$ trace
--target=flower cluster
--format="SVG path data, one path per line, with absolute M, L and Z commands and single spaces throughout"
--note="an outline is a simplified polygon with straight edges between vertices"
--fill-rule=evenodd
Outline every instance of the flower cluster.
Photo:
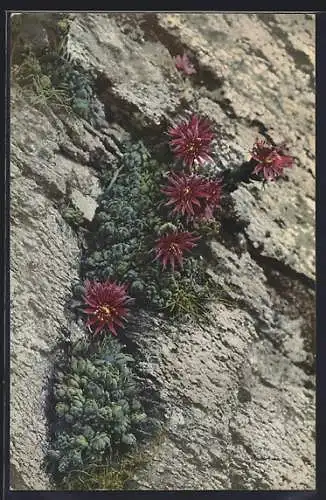
M 211 148 L 214 135 L 210 122 L 206 119 L 193 114 L 188 119 L 184 118 L 180 122 L 169 128 L 168 133 L 171 137 L 170 146 L 176 158 L 182 160 L 184 165 L 190 171 L 179 173 L 171 172 L 168 177 L 168 185 L 160 189 L 168 198 L 166 206 L 172 206 L 171 215 L 185 216 L 187 222 L 214 218 L 214 211 L 219 205 L 222 187 L 221 181 L 209 179 L 192 171 L 193 167 L 197 167 L 213 160 L 211 156 Z M 189 231 L 173 231 L 157 239 L 155 249 L 156 255 L 155 260 L 161 260 L 164 270 L 169 263 L 174 270 L 177 263 L 182 268 L 184 252 L 192 250 L 200 238 Z
M 212 143 L 215 138 L 211 123 L 207 119 L 194 114 L 187 118 L 183 118 L 168 129 L 171 149 L 177 159 L 183 163 L 183 171 L 176 165 L 176 171 L 172 171 L 168 174 L 166 186 L 161 186 L 160 190 L 167 198 L 165 206 L 170 208 L 170 217 L 176 217 L 178 222 L 176 226 L 167 221 L 160 229 L 160 233 L 151 251 L 155 253 L 154 261 L 161 261 L 163 271 L 170 267 L 174 273 L 176 266 L 183 268 L 185 253 L 191 252 L 200 238 L 189 229 L 187 225 L 213 219 L 220 204 L 222 192 L 222 180 L 209 178 L 205 171 L 204 166 L 206 162 L 212 162 Z M 102 283 L 86 281 L 84 300 L 86 307 L 84 312 L 88 315 L 87 325 L 91 330 L 94 326 L 94 336 L 105 329 L 109 330 L 113 335 L 117 335 L 116 327 L 122 327 L 128 312 L 127 304 L 132 300 L 127 293 L 127 285 L 108 280 Z M 284 153 L 284 146 L 274 146 L 265 141 L 256 140 L 251 152 L 251 160 L 247 174 L 251 178 L 256 175 L 261 175 L 264 181 L 273 180 L 282 175 L 285 168 L 291 167 L 293 163 L 293 158 Z M 177 67 L 189 72 L 192 68 L 186 55 L 176 59 Z M 106 230 L 112 226 L 106 224 Z M 223 183 L 227 180 L 223 177 Z M 229 189 L 226 183 L 225 188 Z

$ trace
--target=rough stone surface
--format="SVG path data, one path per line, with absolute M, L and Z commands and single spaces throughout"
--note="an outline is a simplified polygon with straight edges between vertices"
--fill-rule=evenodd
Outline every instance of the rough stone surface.
M 286 140 L 297 162 L 284 180 L 259 190 L 255 185 L 244 186 L 233 193 L 234 206 L 244 229 L 236 236 L 226 226 L 211 247 L 210 273 L 221 299 L 211 305 L 211 324 L 168 324 L 161 318 L 141 314 L 125 335 L 137 349 L 140 369 L 159 389 L 169 417 L 164 441 L 151 455 L 148 467 L 136 473 L 129 487 L 143 489 L 315 489 L 315 386 L 313 360 L 314 339 L 314 208 L 315 186 L 314 151 L 314 16 L 301 14 L 74 14 L 66 48 L 80 64 L 99 78 L 98 92 L 112 123 L 99 133 L 76 118 L 58 118 L 49 110 L 37 111 L 26 104 L 21 96 L 13 94 L 12 119 L 11 200 L 11 296 L 12 314 L 11 441 L 13 469 L 29 489 L 50 487 L 40 465 L 46 436 L 42 391 L 51 366 L 51 351 L 66 320 L 64 313 L 64 298 L 77 271 L 78 247 L 76 238 L 62 219 L 58 207 L 69 189 L 79 190 L 81 196 L 95 198 L 99 190 L 95 173 L 88 165 L 94 153 L 101 151 L 109 159 L 119 152 L 108 146 L 109 135 L 125 132 L 161 134 L 169 120 L 186 107 L 208 114 L 219 128 L 217 147 L 222 168 L 243 163 L 258 132 L 278 142 Z M 191 52 L 199 73 L 186 85 L 174 67 L 172 57 L 186 49 Z
M 296 365 L 298 355 L 292 348 L 302 349 L 303 340 L 300 336 L 300 321 L 293 319 L 290 323 L 280 316 L 273 329 L 275 336 L 281 328 L 287 343 L 291 343 L 291 350 L 275 348 L 262 327 L 258 329 L 252 316 L 242 310 L 230 308 L 220 304 L 212 306 L 212 324 L 209 328 L 191 324 L 170 328 L 162 321 L 151 321 L 145 318 L 138 331 L 135 327 L 133 335 L 147 353 L 148 359 L 143 368 L 160 383 L 162 398 L 166 404 L 169 420 L 167 436 L 145 471 L 139 471 L 130 487 L 145 489 L 300 489 L 311 488 L 314 482 L 313 454 L 314 446 L 312 435 L 314 424 L 313 393 L 309 387 L 312 378 Z M 243 282 L 249 286 L 249 282 L 244 278 Z
M 69 324 L 65 314 L 65 302 L 70 293 L 71 282 L 78 277 L 80 253 L 76 236 L 61 216 L 58 205 L 65 195 L 67 181 L 82 189 L 83 184 L 94 193 L 98 192 L 97 179 L 87 166 L 73 162 L 60 154 L 58 145 L 60 132 L 59 119 L 54 127 L 45 114 L 29 106 L 13 88 L 11 116 L 11 212 L 10 223 L 11 263 L 11 387 L 10 395 L 11 413 L 10 423 L 12 479 L 17 489 L 50 489 L 49 481 L 42 468 L 47 429 L 44 410 L 48 377 L 51 373 L 53 358 L 52 352 L 56 345 L 62 328 Z
M 38 191 L 38 186 L 34 181 L 21 175 L 11 182 L 14 195 L 11 206 L 12 213 L 11 222 L 11 401 L 11 460 L 29 488 L 42 489 L 48 486 L 48 481 L 40 468 L 43 457 L 42 448 L 45 444 L 46 423 L 43 411 L 46 379 L 51 370 L 51 351 L 55 345 L 60 327 L 65 326 L 64 307 L 65 294 L 69 293 L 70 280 L 77 275 L 78 246 L 70 231 L 64 227 L 50 201 Z
M 71 195 L 71 200 L 73 204 L 82 214 L 85 219 L 90 222 L 93 220 L 97 206 L 97 204 L 95 200 L 89 196 L 85 196 L 81 194 L 79 190 L 73 189 Z

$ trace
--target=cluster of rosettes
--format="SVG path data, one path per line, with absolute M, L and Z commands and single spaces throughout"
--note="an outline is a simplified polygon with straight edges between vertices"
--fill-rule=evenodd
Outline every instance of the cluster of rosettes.
M 85 339 L 72 343 L 68 363 L 66 358 L 56 360 L 54 372 L 53 397 L 55 407 L 56 421 L 53 427 L 53 438 L 47 451 L 48 471 L 53 473 L 56 479 L 64 480 L 77 470 L 84 470 L 94 466 L 102 466 L 116 449 L 132 450 L 145 430 L 153 428 L 159 423 L 146 415 L 139 399 L 139 391 L 131 370 L 132 358 L 124 353 L 119 343 L 113 338 L 106 338 L 92 347 Z
M 184 168 L 188 171 L 179 173 L 171 172 L 168 177 L 168 184 L 160 190 L 169 198 L 165 205 L 172 207 L 171 215 L 183 216 L 187 222 L 213 219 L 215 210 L 219 206 L 222 187 L 221 181 L 209 179 L 197 173 L 199 167 L 208 162 L 212 162 L 211 151 L 214 135 L 210 122 L 205 118 L 193 115 L 188 118 L 184 118 L 180 122 L 169 128 L 170 142 L 171 149 L 177 159 L 182 161 Z M 182 268 L 184 252 L 192 250 L 200 238 L 189 231 L 173 231 L 156 239 L 156 255 L 155 259 L 159 259 L 163 265 L 164 270 L 169 264 L 174 272 L 176 263 Z
M 222 191 L 222 179 L 209 179 L 197 172 L 205 163 L 214 161 L 211 155 L 214 136 L 211 124 L 208 119 L 193 115 L 188 118 L 184 118 L 169 128 L 168 133 L 170 137 L 170 147 L 176 158 L 182 162 L 184 170 L 176 172 L 169 172 L 167 185 L 161 188 L 161 192 L 165 194 L 168 199 L 165 205 L 171 208 L 170 215 L 183 218 L 186 224 L 197 221 L 214 219 L 215 210 L 219 207 Z M 132 300 L 127 293 L 127 286 L 116 282 L 107 281 L 103 283 L 86 281 L 84 298 L 86 306 L 85 312 L 88 316 L 87 325 L 90 329 L 95 326 L 95 335 L 106 328 L 115 336 L 117 327 L 122 327 L 128 312 L 127 304 Z M 200 238 L 190 231 L 184 230 L 179 230 L 171 224 L 166 224 L 171 228 L 157 239 L 154 250 L 155 254 L 154 260 L 160 260 L 164 270 L 169 266 L 174 273 L 176 265 L 183 267 L 184 253 L 189 252 L 195 247 Z M 251 151 L 251 160 L 253 167 L 252 174 L 260 176 L 265 181 L 275 179 L 283 174 L 284 168 L 291 167 L 293 163 L 293 158 L 284 153 L 284 146 L 274 146 L 266 142 L 257 139 Z M 186 67 L 190 62 L 184 56 L 176 61 L 177 65 Z M 187 73 L 191 74 L 191 67 Z

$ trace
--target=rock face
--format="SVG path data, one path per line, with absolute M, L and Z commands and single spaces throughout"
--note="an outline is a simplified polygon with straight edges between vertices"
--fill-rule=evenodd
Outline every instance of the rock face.
M 53 358 L 52 352 L 57 343 L 60 331 L 68 323 L 65 314 L 65 300 L 69 293 L 72 280 L 77 278 L 80 253 L 76 236 L 64 220 L 58 209 L 58 204 L 65 194 L 68 180 L 73 182 L 74 174 L 78 177 L 78 186 L 80 190 L 83 181 L 97 191 L 96 179 L 87 167 L 70 161 L 60 154 L 58 146 L 60 129 L 58 125 L 54 126 L 49 117 L 26 104 L 13 90 L 11 116 L 11 322 L 11 462 L 27 489 L 43 489 L 49 487 L 48 477 L 42 472 L 43 449 L 46 442 L 46 422 L 44 407 L 47 379 L 50 375 Z
M 67 43 L 69 55 L 97 77 L 99 99 L 105 104 L 109 124 L 98 133 L 78 117 L 57 118 L 49 108 L 38 111 L 13 90 L 11 116 L 11 462 L 13 466 L 12 488 L 41 489 L 51 488 L 41 465 L 46 435 L 44 388 L 51 369 L 52 351 L 59 339 L 61 328 L 70 324 L 65 309 L 65 298 L 78 271 L 79 248 L 77 238 L 62 217 L 60 208 L 67 196 L 83 210 L 85 219 L 91 219 L 99 189 L 95 172 L 90 165 L 94 153 L 106 155 L 108 162 L 119 151 L 107 146 L 109 137 L 115 138 L 123 133 L 158 136 L 165 130 L 167 121 L 185 108 L 205 113 L 219 126 L 218 151 L 222 166 L 242 164 L 258 133 L 277 141 L 286 140 L 297 162 L 284 180 L 259 190 L 255 185 L 243 186 L 233 193 L 234 213 L 240 224 L 235 230 L 231 220 L 222 225 L 221 236 L 212 243 L 210 272 L 221 299 L 210 305 L 211 324 L 170 324 L 160 317 L 153 318 L 144 312 L 126 334 L 126 339 L 137 348 L 140 369 L 159 389 L 169 417 L 164 441 L 152 454 L 148 467 L 136 473 L 129 487 L 143 489 L 315 489 L 314 295 L 314 204 L 315 188 L 314 147 L 314 16 L 305 14 L 75 14 L 71 22 Z M 185 84 L 170 57 L 186 50 L 192 54 L 198 74 Z

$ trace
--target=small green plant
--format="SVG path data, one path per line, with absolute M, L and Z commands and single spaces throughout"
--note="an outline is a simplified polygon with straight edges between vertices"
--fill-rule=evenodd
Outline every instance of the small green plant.
M 13 83 L 24 89 L 24 94 L 29 100 L 31 104 L 36 106 L 40 105 L 51 104 L 57 107 L 67 109 L 70 104 L 67 89 L 63 86 L 59 88 L 54 87 L 50 77 L 43 72 L 39 61 L 33 53 L 27 53 L 25 58 L 18 64 L 12 64 L 12 79 Z
M 47 104 L 66 111 L 72 111 L 81 117 L 87 120 L 94 126 L 102 126 L 105 121 L 104 107 L 97 99 L 94 92 L 94 78 L 81 68 L 77 69 L 66 53 L 66 42 L 69 29 L 70 19 L 64 16 L 59 16 L 57 20 L 53 19 L 51 26 L 51 47 L 45 49 L 36 55 L 31 46 L 26 43 L 21 35 L 23 21 L 23 16 L 19 16 L 18 20 L 13 23 L 12 36 L 12 79 L 13 83 L 24 89 L 24 94 L 34 106 Z
M 62 216 L 67 223 L 74 229 L 76 229 L 82 225 L 84 218 L 83 214 L 79 208 L 74 206 L 71 204 L 64 208 L 62 212 Z
M 169 294 L 169 298 L 166 303 L 166 308 L 170 314 L 177 317 L 184 316 L 190 316 L 194 317 L 199 316 L 205 316 L 205 305 L 209 296 L 209 290 L 206 296 L 203 289 L 199 289 L 199 294 L 193 289 L 189 288 L 186 283 L 179 284 L 175 279 L 171 288 L 171 293 Z
M 122 458 L 120 462 L 116 464 L 96 466 L 91 466 L 81 470 L 69 473 L 62 483 L 62 488 L 69 490 L 108 490 L 126 490 L 126 481 L 130 480 L 137 469 L 144 466 L 148 460 L 139 450 Z
M 66 60 L 58 54 L 54 53 L 51 58 L 45 57 L 42 65 L 43 69 L 46 73 L 51 75 L 51 79 L 54 87 L 59 90 L 63 90 L 69 97 L 69 102 L 71 110 L 77 115 L 86 120 L 94 127 L 102 126 L 105 121 L 105 116 L 104 107 L 96 97 L 94 89 L 94 78 L 86 71 L 81 68 L 75 66 L 70 62 Z
M 82 470 L 77 470 L 70 473 L 65 477 L 61 484 L 63 489 L 76 491 L 81 490 L 102 490 L 106 491 L 119 490 L 128 490 L 136 472 L 141 469 L 150 464 L 151 456 L 155 454 L 155 450 L 163 443 L 167 432 L 162 428 L 152 438 L 150 443 L 139 445 L 137 449 L 124 455 L 119 461 L 113 464 L 97 466 L 92 465 Z
M 120 344 L 114 338 L 106 337 L 102 342 L 90 343 L 86 340 L 81 340 L 72 345 L 69 356 L 61 356 L 55 367 L 53 392 L 55 413 L 52 441 L 47 454 L 47 466 L 57 482 L 61 483 L 74 471 L 83 471 L 90 467 L 114 464 L 125 453 L 136 448 L 136 444 L 144 425 L 147 429 L 150 422 L 142 408 L 139 398 L 139 393 L 130 368 L 132 358 L 122 352 Z

